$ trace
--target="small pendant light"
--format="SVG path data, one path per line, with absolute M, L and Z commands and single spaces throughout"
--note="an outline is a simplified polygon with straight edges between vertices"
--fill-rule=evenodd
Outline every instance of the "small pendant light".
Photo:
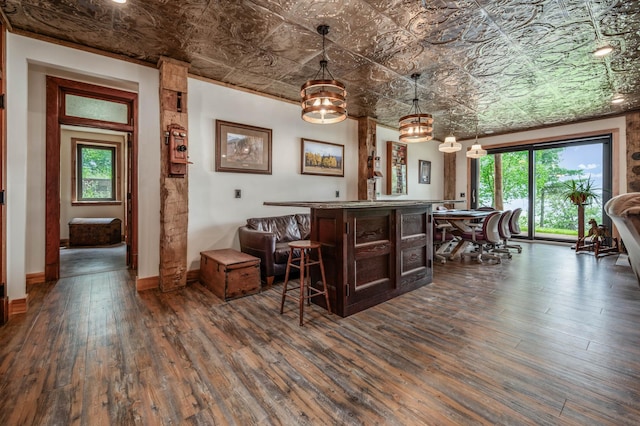
M 472 146 L 468 152 L 467 150 L 466 156 L 469 158 L 477 159 L 487 155 L 487 151 L 486 150 L 482 148 L 481 144 L 478 143 L 478 121 L 476 118 L 476 129 L 475 142 Z
M 455 152 L 460 151 L 462 147 L 460 143 L 457 142 L 455 137 L 453 133 L 452 119 L 451 114 L 451 110 L 449 113 L 449 121 L 450 135 L 445 138 L 444 142 L 441 143 L 438 148 L 440 152 L 451 153 Z
M 424 142 L 433 139 L 432 130 L 433 119 L 430 114 L 422 113 L 419 107 L 417 92 L 417 81 L 420 76 L 417 72 L 411 75 L 411 77 L 414 81 L 414 97 L 412 107 L 409 114 L 400 118 L 399 125 L 400 134 L 399 139 L 402 142 L 407 143 Z
M 329 30 L 329 25 L 321 25 L 317 27 L 318 33 L 322 35 L 323 45 L 322 49 L 323 53 L 322 59 L 320 62 L 320 69 L 314 78 L 308 81 L 301 86 L 301 103 L 302 111 L 301 115 L 302 119 L 310 123 L 323 124 L 328 124 L 341 122 L 347 118 L 346 90 L 344 84 L 334 79 L 328 68 L 328 62 L 326 58 L 325 47 L 325 37 Z

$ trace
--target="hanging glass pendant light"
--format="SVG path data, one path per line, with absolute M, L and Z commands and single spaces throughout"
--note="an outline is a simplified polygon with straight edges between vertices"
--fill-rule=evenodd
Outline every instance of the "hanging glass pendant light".
M 414 87 L 415 85 L 413 104 L 409 114 L 400 118 L 399 125 L 400 134 L 399 139 L 402 142 L 408 143 L 423 142 L 433 139 L 432 130 L 433 119 L 430 114 L 422 113 L 419 106 L 417 92 L 417 80 L 421 74 L 415 73 L 410 76 L 414 81 Z
M 322 35 L 323 45 L 323 55 L 320 64 L 320 69 L 317 73 L 314 79 L 309 80 L 301 86 L 301 94 L 302 119 L 311 123 L 324 124 L 328 124 L 340 122 L 347 118 L 347 109 L 346 97 L 347 93 L 344 84 L 334 79 L 328 68 L 328 63 L 325 52 L 325 37 L 329 30 L 329 25 L 321 25 L 317 27 L 318 33 Z
M 469 158 L 477 159 L 487 155 L 487 151 L 484 149 L 482 147 L 478 142 L 478 122 L 476 119 L 476 128 L 475 143 L 474 143 L 469 151 L 467 151 L 466 156 Z
M 457 142 L 455 137 L 453 133 L 453 128 L 452 124 L 451 111 L 449 114 L 449 126 L 451 134 L 445 138 L 444 142 L 441 143 L 438 148 L 440 152 L 450 153 L 460 151 L 462 147 L 460 143 Z

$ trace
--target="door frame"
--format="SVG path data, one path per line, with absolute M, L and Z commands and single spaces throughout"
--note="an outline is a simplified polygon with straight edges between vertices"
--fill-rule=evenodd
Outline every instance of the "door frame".
M 46 76 L 46 150 L 45 253 L 45 280 L 50 281 L 59 279 L 60 257 L 60 137 L 60 128 L 63 124 L 125 132 L 130 134 L 131 147 L 127 149 L 130 157 L 127 161 L 128 174 L 126 193 L 124 197 L 126 221 L 127 225 L 125 235 L 127 247 L 127 263 L 130 269 L 137 269 L 138 261 L 138 177 L 137 173 L 138 155 L 137 133 L 138 93 L 130 92 L 56 77 Z M 119 102 L 128 105 L 128 124 L 69 116 L 65 114 L 65 94 L 75 94 L 96 99 Z

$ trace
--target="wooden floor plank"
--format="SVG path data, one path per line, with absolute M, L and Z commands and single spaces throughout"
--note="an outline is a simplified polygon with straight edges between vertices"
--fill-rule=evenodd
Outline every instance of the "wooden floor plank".
M 433 283 L 347 318 L 338 317 L 315 305 L 305 310 L 305 326 L 298 326 L 297 309 L 292 304 L 279 314 L 281 284 L 255 295 L 224 302 L 199 283 L 166 294 L 156 290 L 136 293 L 134 277 L 125 269 L 75 276 L 29 288 L 29 313 L 14 316 L 0 331 L 0 425 L 48 424 L 341 425 L 383 424 L 388 425 L 436 424 L 441 425 L 501 424 L 632 425 L 640 416 L 640 288 L 630 268 L 615 264 L 615 255 L 599 259 L 587 254 L 575 254 L 566 246 L 523 243 L 524 251 L 497 265 L 466 260 L 435 264 Z

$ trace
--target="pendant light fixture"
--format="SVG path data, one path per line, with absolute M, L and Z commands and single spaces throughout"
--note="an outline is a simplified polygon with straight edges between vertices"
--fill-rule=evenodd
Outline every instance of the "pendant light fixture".
M 444 142 L 441 143 L 438 148 L 440 152 L 451 153 L 455 152 L 460 151 L 462 147 L 461 144 L 457 142 L 455 137 L 453 133 L 452 118 L 451 110 L 449 113 L 449 123 L 450 135 L 445 138 Z
M 474 143 L 469 151 L 467 151 L 466 156 L 469 158 L 477 159 L 487 155 L 487 151 L 483 149 L 481 145 L 478 142 L 478 121 L 476 118 L 476 130 L 475 143 Z
M 320 63 L 320 68 L 315 77 L 302 85 L 300 95 L 301 95 L 302 119 L 310 123 L 323 124 L 337 123 L 345 120 L 347 116 L 346 89 L 344 84 L 334 79 L 328 68 L 328 62 L 326 58 L 325 47 L 325 37 L 329 31 L 329 25 L 321 25 L 317 27 L 317 32 L 322 35 L 322 50 L 323 54 Z
M 407 143 L 424 142 L 433 139 L 432 130 L 433 119 L 430 114 L 422 113 L 419 106 L 417 92 L 417 81 L 420 76 L 417 72 L 411 75 L 411 77 L 414 81 L 414 95 L 413 104 L 409 114 L 400 118 L 399 125 L 400 134 L 399 139 L 402 142 Z

